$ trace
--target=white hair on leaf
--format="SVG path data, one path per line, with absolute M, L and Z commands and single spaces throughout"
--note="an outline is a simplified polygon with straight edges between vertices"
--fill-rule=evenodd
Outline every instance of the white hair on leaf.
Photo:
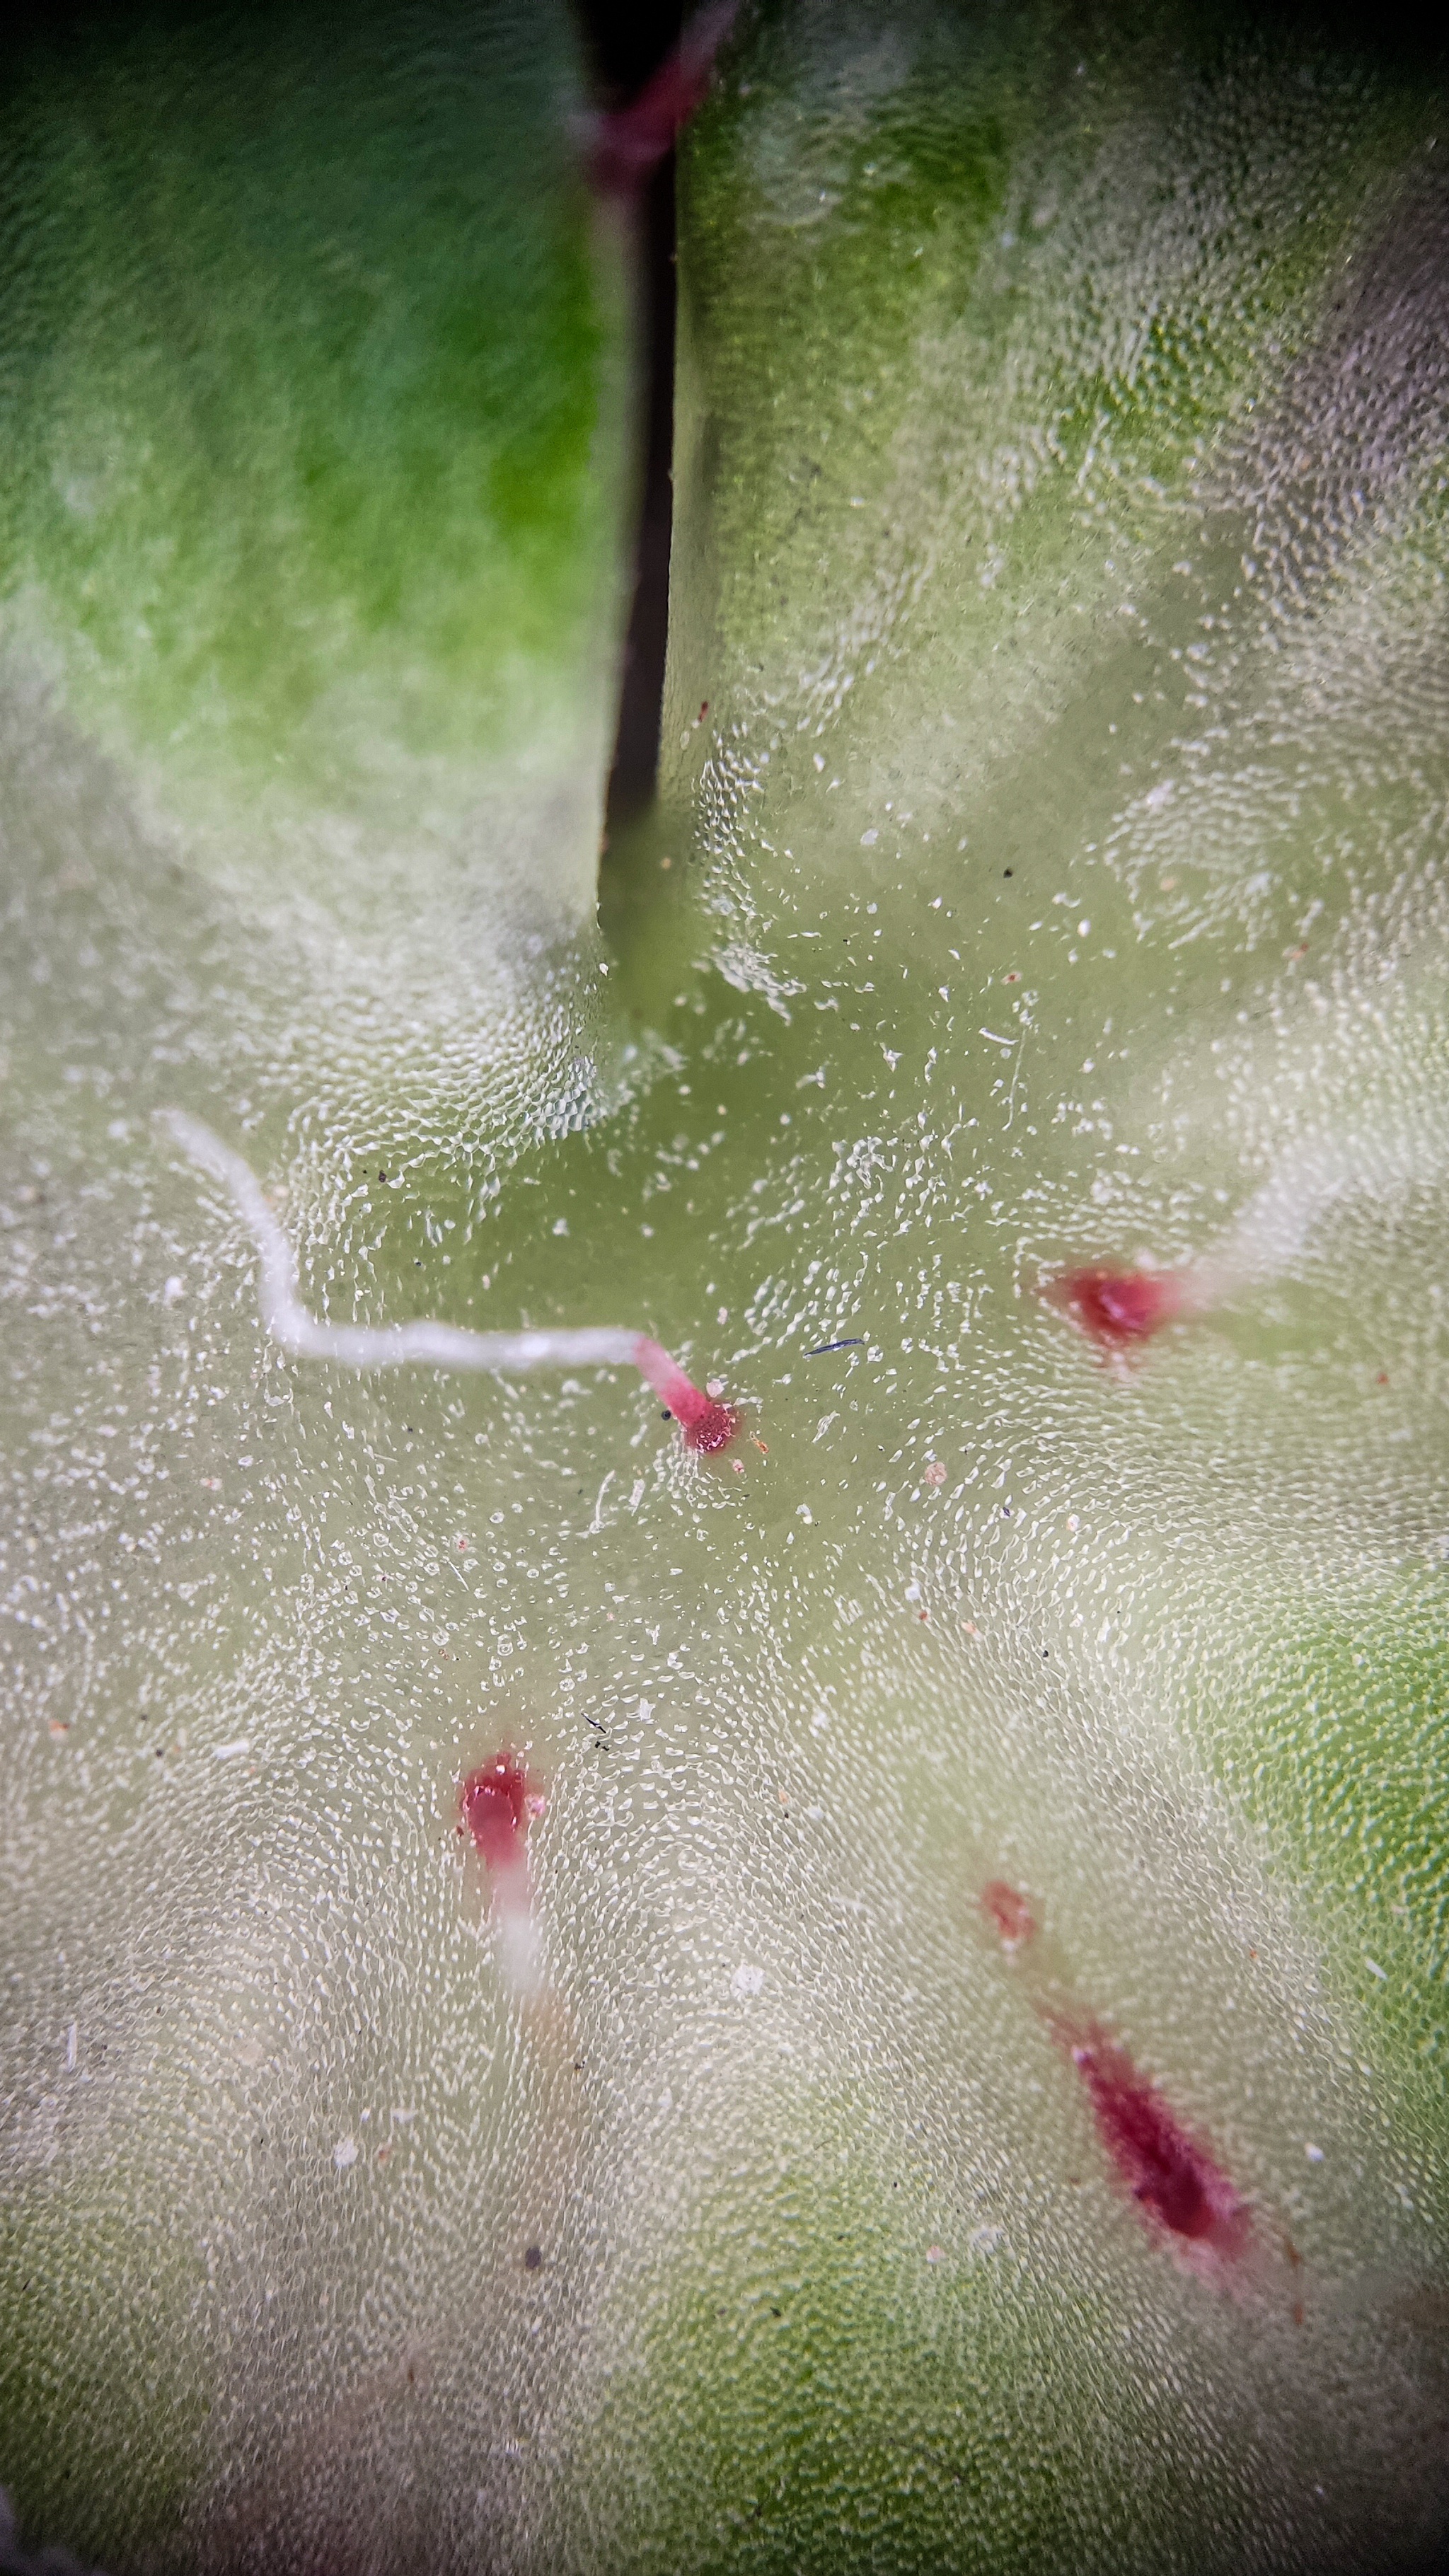
M 384 1326 L 336 1325 L 319 1320 L 300 1301 L 295 1253 L 249 1164 L 199 1119 L 175 1109 L 157 1113 L 158 1126 L 193 1164 L 225 1187 L 260 1256 L 259 1301 L 263 1326 L 278 1346 L 295 1357 L 323 1361 L 361 1371 L 410 1365 L 514 1375 L 540 1368 L 627 1365 L 637 1368 L 680 1423 L 687 1446 L 709 1452 L 725 1447 L 738 1424 L 735 1412 L 697 1389 L 663 1348 L 644 1333 L 621 1327 L 483 1332 L 426 1319 Z

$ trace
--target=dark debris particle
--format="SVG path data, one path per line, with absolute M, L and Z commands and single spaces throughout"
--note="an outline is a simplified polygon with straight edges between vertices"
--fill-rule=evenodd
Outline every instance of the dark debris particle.
M 666 1421 L 673 1419 L 673 1416 L 669 1408 L 663 1408 L 661 1418 Z
M 525 2250 L 523 2259 L 525 2269 L 530 2272 L 537 2271 L 540 2267 L 543 2259 L 541 2249 L 538 2245 L 534 2244 L 528 2246 Z
M 804 1355 L 808 1357 L 823 1355 L 846 1348 L 864 1346 L 862 1337 L 849 1337 L 820 1345 L 806 1351 Z

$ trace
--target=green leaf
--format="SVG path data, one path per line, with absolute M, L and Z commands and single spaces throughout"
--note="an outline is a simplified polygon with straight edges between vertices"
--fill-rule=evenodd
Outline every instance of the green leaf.
M 538 905 L 537 871 L 560 818 L 579 844 L 561 876 L 569 927 L 584 908 L 598 822 L 592 779 L 606 752 L 621 462 L 622 278 L 590 248 L 590 219 L 566 121 L 579 73 L 561 13 L 485 7 L 363 10 L 341 46 L 332 23 L 284 6 L 251 13 L 244 35 L 211 9 L 178 24 L 149 15 L 24 55 L 5 113 L 7 281 L 0 313 L 0 594 L 10 646 L 49 671 L 66 705 L 171 816 L 254 869 L 270 838 L 278 864 L 352 900 L 347 870 L 325 874 L 317 843 L 346 834 L 351 874 L 491 840 L 490 867 Z

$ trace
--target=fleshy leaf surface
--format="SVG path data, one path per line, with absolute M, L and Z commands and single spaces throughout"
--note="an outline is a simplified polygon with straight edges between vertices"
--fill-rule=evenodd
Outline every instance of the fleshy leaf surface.
M 384 879 L 364 899 L 393 938 L 261 940 L 237 861 L 219 877 L 113 790 L 116 734 L 77 696 L 12 747 L 3 788 L 13 928 L 6 956 L 11 1960 L 5 2475 L 30 2531 L 130 2566 L 702 2570 L 1348 2570 L 1428 2561 L 1444 2526 L 1443 1595 L 1445 205 L 1438 94 L 1367 53 L 1163 14 L 806 5 L 744 18 L 683 159 L 681 364 L 665 802 L 608 975 L 508 946 L 498 985 Z M 635 1378 L 357 1378 L 267 1348 L 247 1233 L 146 1120 L 177 1104 L 250 1154 L 330 1320 L 647 1329 L 745 1423 L 726 1453 L 692 1456 Z M 1094 1336 L 1059 1287 L 1083 1276 L 1191 1281 L 1151 1335 Z

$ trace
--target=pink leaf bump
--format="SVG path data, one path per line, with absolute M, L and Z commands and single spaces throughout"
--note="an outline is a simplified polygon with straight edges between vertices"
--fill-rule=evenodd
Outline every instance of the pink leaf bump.
M 634 1364 L 680 1424 L 686 1447 L 709 1455 L 726 1449 L 739 1427 L 738 1410 L 720 1402 L 692 1384 L 665 1350 L 647 1337 L 640 1336 L 632 1354 Z
M 499 1967 L 506 1983 L 522 1995 L 537 1995 L 546 1989 L 540 1933 L 533 1907 L 527 1847 L 528 1823 L 546 1804 L 540 1785 L 530 1777 L 521 1758 L 507 1745 L 468 1774 L 460 1785 L 458 1835 L 469 1837 L 486 1870 L 491 1914 L 497 1930 Z
M 980 1901 L 982 1909 L 1008 1949 L 1013 1950 L 1031 1939 L 1037 1927 L 1027 1896 L 1002 1880 L 994 1878 L 982 1888 Z
M 1042 1295 L 1064 1311 L 1097 1341 L 1111 1348 L 1145 1340 L 1185 1309 L 1184 1285 L 1178 1275 L 1137 1269 L 1114 1269 L 1105 1265 L 1069 1271 L 1043 1284 Z
M 526 1861 L 525 1842 L 528 1821 L 537 1798 L 522 1760 L 506 1746 L 468 1775 L 461 1787 L 459 1801 L 462 1822 L 489 1871 L 496 1873 L 518 1868 Z
M 1317 1228 L 1343 1200 L 1363 1196 L 1383 1200 L 1439 1176 L 1446 1158 L 1440 1136 L 1387 1127 L 1361 1134 L 1308 1133 L 1286 1148 L 1237 1215 L 1216 1238 L 1178 1270 L 1159 1272 L 1150 1266 L 1087 1265 L 1044 1279 L 1038 1293 L 1069 1315 L 1099 1343 L 1113 1350 L 1148 1339 L 1174 1317 L 1203 1316 L 1224 1301 L 1291 1271 L 1304 1254 Z
M 1148 2220 L 1184 2243 L 1230 2259 L 1243 2253 L 1250 2229 L 1247 2206 L 1203 2146 L 1184 2129 L 1153 2084 L 1139 2074 L 1124 2051 L 1093 2026 L 1075 2032 L 1064 2026 L 1057 2030 L 1089 2092 L 1098 2132 L 1119 2174 Z

